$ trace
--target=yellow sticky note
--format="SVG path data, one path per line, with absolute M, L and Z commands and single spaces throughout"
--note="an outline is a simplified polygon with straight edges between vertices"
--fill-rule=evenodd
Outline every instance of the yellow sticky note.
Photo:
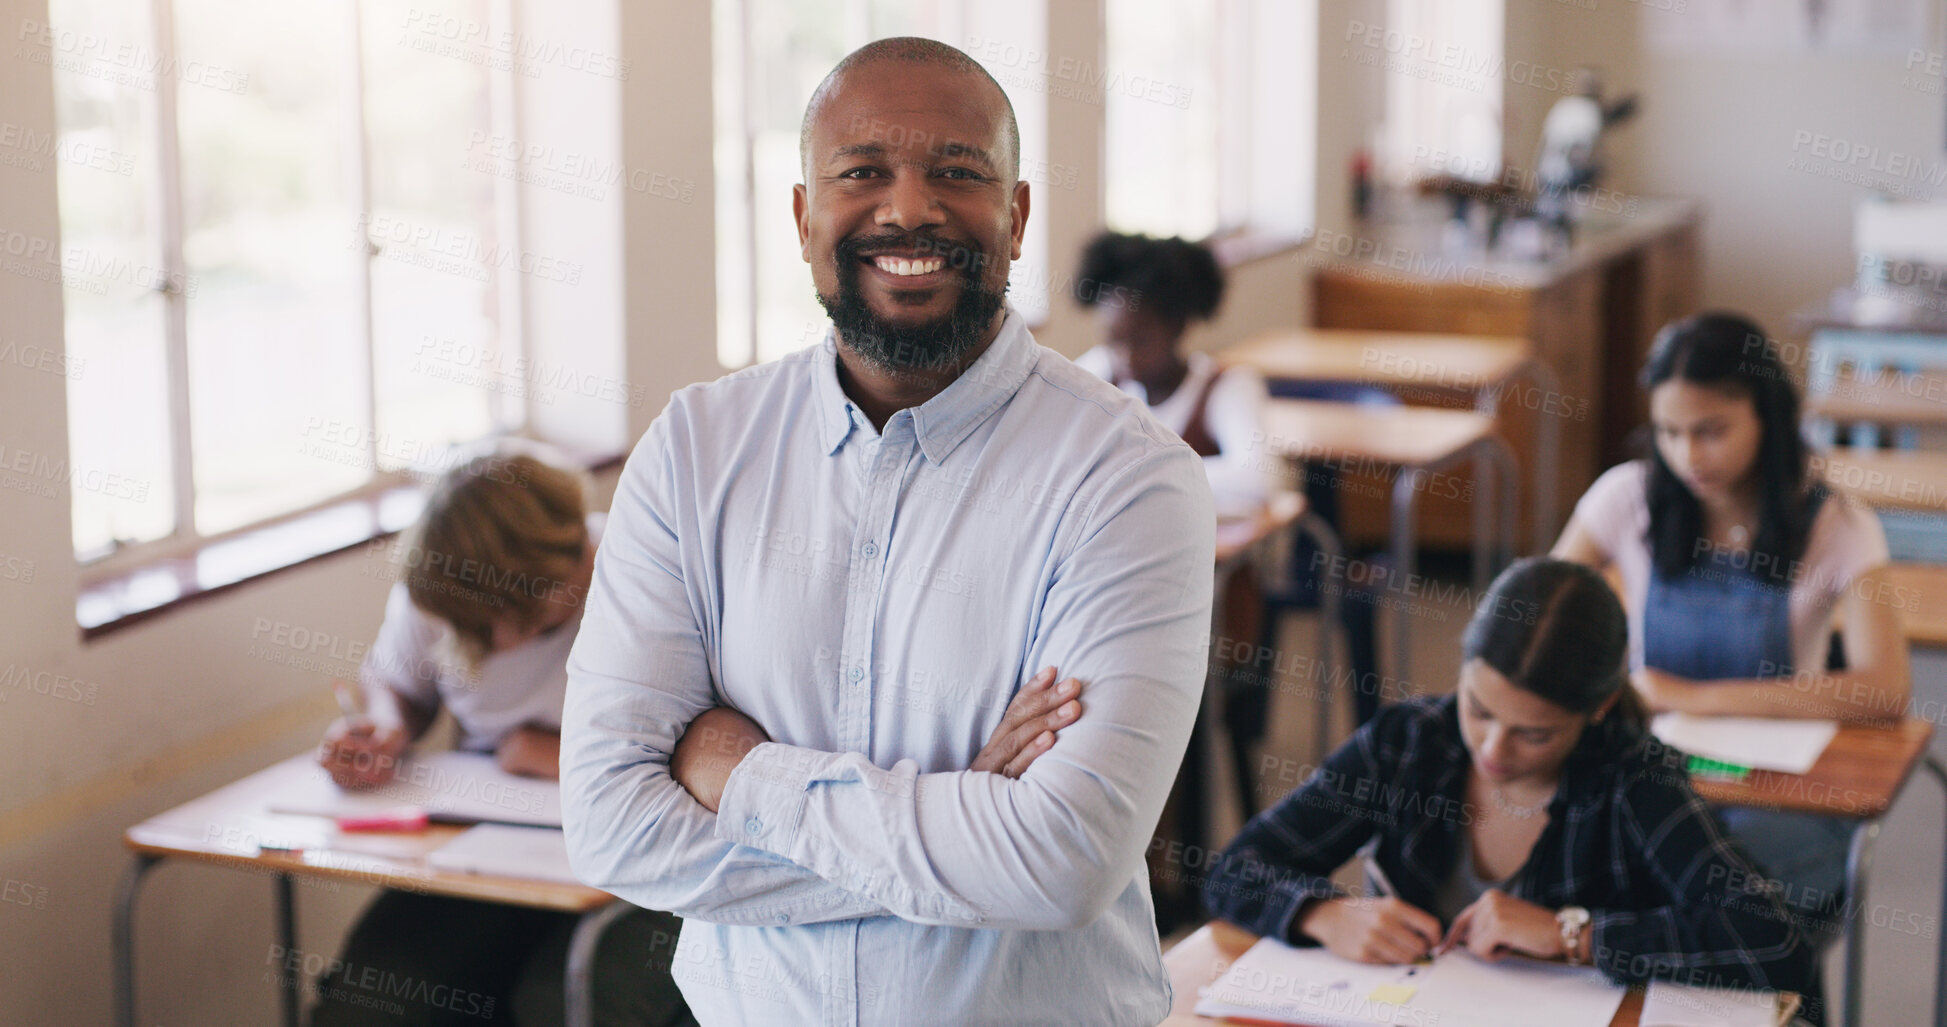
M 1417 990 L 1415 986 L 1408 984 L 1389 984 L 1376 987 L 1369 997 L 1375 1003 L 1400 1006 L 1410 1000 Z

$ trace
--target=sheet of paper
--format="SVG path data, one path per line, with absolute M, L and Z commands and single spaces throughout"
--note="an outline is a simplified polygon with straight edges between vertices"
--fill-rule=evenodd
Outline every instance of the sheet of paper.
M 1691 754 L 1754 768 L 1803 775 L 1815 764 L 1838 731 L 1836 720 L 1808 720 L 1750 717 L 1718 717 L 1665 712 L 1654 719 L 1651 730 L 1664 741 Z
M 1654 981 L 1648 989 L 1640 1021 L 1641 1027 L 1774 1027 L 1778 1022 L 1777 993 L 1747 990 L 1680 986 Z
M 339 817 L 372 815 L 405 806 L 424 807 L 433 819 L 460 823 L 491 822 L 551 827 L 561 826 L 560 789 L 556 781 L 514 775 L 500 769 L 490 754 L 444 752 L 403 760 L 392 782 L 372 789 L 349 792 L 336 786 L 321 767 L 271 804 L 271 811 Z
M 578 884 L 570 868 L 563 830 L 556 828 L 528 827 L 489 823 L 482 823 L 471 828 L 427 856 L 427 865 L 440 869 Z
M 1591 969 L 1517 959 L 1488 963 L 1457 951 L 1417 967 L 1375 966 L 1347 961 L 1320 949 L 1299 949 L 1265 938 L 1240 957 L 1225 976 L 1205 991 L 1195 1010 L 1198 1014 L 1333 1027 L 1367 1027 L 1436 1023 L 1444 1027 L 1607 1027 L 1626 992 Z

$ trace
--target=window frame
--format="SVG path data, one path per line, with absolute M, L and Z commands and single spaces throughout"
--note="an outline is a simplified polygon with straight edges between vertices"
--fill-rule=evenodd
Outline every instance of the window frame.
M 153 202 L 157 217 L 158 266 L 164 271 L 155 289 L 161 297 L 173 529 L 161 538 L 130 542 L 112 541 L 104 553 L 73 551 L 80 587 L 86 591 L 195 554 L 211 546 L 306 520 L 348 503 L 373 503 L 417 479 L 407 470 L 380 470 L 380 437 L 377 427 L 376 336 L 373 319 L 373 266 L 384 250 L 371 239 L 371 147 L 366 115 L 365 23 L 362 0 L 351 0 L 342 7 L 349 24 L 345 129 L 352 173 L 346 214 L 369 234 L 355 288 L 362 339 L 349 341 L 364 362 L 360 417 L 369 476 L 359 486 L 215 533 L 197 530 L 193 431 L 188 348 L 186 276 L 177 78 L 159 73 L 150 97 L 156 170 Z M 535 421 L 535 398 L 527 389 L 518 398 L 491 391 L 486 399 L 494 429 L 477 441 L 527 434 Z M 516 184 L 497 174 L 491 182 L 494 231 L 517 253 L 524 244 L 521 196 Z M 519 288 L 500 288 L 493 314 L 500 347 L 517 358 L 527 352 L 526 326 Z M 489 93 L 489 115 L 497 128 L 512 126 L 518 110 L 512 66 L 483 67 Z M 151 44 L 166 67 L 178 59 L 173 0 L 143 0 L 150 14 Z M 515 0 L 488 0 L 489 17 L 517 33 Z

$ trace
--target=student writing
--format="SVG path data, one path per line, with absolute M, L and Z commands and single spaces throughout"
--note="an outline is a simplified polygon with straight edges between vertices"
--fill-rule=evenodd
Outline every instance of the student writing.
M 1676 976 L 1690 983 L 1806 991 L 1814 985 L 1813 950 L 1770 895 L 1738 888 L 1751 865 L 1690 786 L 1676 757 L 1647 734 L 1623 670 L 1626 628 L 1620 604 L 1600 576 L 1577 564 L 1536 557 L 1518 562 L 1496 579 L 1466 630 L 1457 694 L 1390 705 L 1331 756 L 1309 781 L 1250 822 L 1221 856 L 1204 893 L 1217 914 L 1250 930 L 1366 962 L 1403 963 L 1458 945 L 1490 960 L 1514 953 L 1595 965 L 1620 982 Z M 1397 893 L 1380 899 L 1347 895 L 1328 876 L 1370 841 L 1375 864 Z

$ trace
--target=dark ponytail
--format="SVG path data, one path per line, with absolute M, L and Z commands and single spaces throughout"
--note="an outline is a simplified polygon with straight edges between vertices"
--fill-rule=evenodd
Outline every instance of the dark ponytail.
M 1611 720 L 1640 732 L 1646 722 L 1645 711 L 1626 678 L 1628 634 L 1626 614 L 1612 587 L 1597 572 L 1582 564 L 1545 557 L 1531 557 L 1516 561 L 1499 575 L 1481 601 L 1463 636 L 1464 660 L 1480 659 L 1514 685 L 1573 713 L 1591 714 L 1620 692 Z

